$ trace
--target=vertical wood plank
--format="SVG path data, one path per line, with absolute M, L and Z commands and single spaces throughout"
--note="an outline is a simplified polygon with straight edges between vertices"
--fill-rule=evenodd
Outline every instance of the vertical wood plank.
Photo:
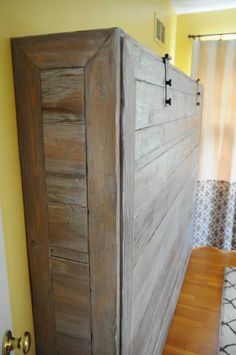
M 134 173 L 135 151 L 135 128 L 136 86 L 133 68 L 125 41 L 123 39 L 122 44 L 123 75 L 122 90 L 122 120 L 121 124 L 122 130 L 121 134 L 122 164 L 122 190 L 121 199 L 122 203 L 121 212 L 122 240 L 122 323 L 122 354 L 130 355 L 131 351 L 131 344 L 130 340 L 131 336 L 132 287 L 133 267 L 133 253 L 134 231 L 134 224 L 133 220 L 134 210 Z
M 105 354 L 110 355 L 119 353 L 119 276 L 120 270 L 119 266 L 120 212 L 120 158 L 119 143 L 120 97 L 120 37 L 118 29 L 111 36 L 95 57 L 91 60 L 86 68 L 86 108 L 87 142 L 88 186 L 89 233 L 90 274 L 91 284 L 91 307 L 93 340 L 92 347 L 93 354 Z
M 44 354 L 56 355 L 56 345 L 54 311 L 50 266 L 49 253 L 48 220 L 46 195 L 45 174 L 44 168 L 43 133 L 41 111 L 40 72 L 26 57 L 13 40 L 13 56 L 15 83 L 15 89 L 17 108 L 17 114 L 19 145 L 24 198 L 24 205 L 26 229 L 31 281 L 34 323 L 36 330 L 36 339 L 37 355 L 46 355 Z

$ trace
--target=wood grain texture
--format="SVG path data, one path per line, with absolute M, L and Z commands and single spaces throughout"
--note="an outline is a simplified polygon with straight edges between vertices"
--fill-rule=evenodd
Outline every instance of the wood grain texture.
M 140 128 L 150 127 L 173 120 L 182 119 L 186 117 L 190 117 L 195 115 L 199 116 L 200 108 L 196 106 L 196 98 L 195 91 L 188 93 L 184 93 L 180 91 L 174 90 L 172 88 L 168 90 L 168 95 L 172 100 L 173 104 L 169 107 L 164 107 L 164 102 L 165 94 L 163 85 L 159 86 L 158 82 L 151 82 L 137 81 L 137 98 L 136 109 L 137 113 L 136 124 L 136 129 L 142 129 Z M 159 70 L 163 70 L 161 62 L 159 65 Z
M 42 101 L 44 123 L 71 122 L 85 121 L 84 98 L 84 68 L 76 68 L 70 69 L 55 69 L 45 70 L 41 72 L 41 79 Z
M 122 162 L 121 178 L 122 180 L 121 203 L 121 231 L 122 239 L 121 252 L 122 278 L 121 283 L 122 287 L 121 312 L 121 332 L 121 350 L 122 354 L 131 354 L 131 344 L 130 340 L 131 336 L 132 296 L 133 258 L 134 226 L 133 222 L 134 208 L 134 189 L 135 135 L 135 113 L 136 95 L 135 80 L 132 62 L 127 49 L 127 43 L 123 38 L 122 43 L 123 83 L 122 90 L 122 108 L 121 125 L 122 133 L 121 140 Z
M 138 81 L 142 81 L 159 86 L 164 87 L 165 79 L 165 73 L 163 69 L 163 63 L 162 59 L 152 52 L 138 43 L 126 34 L 124 34 L 124 38 L 126 39 L 127 43 L 128 50 L 132 55 L 133 71 L 134 69 L 136 80 Z M 172 89 L 179 92 L 192 94 L 197 92 L 197 85 L 195 81 L 182 72 L 177 68 L 169 64 L 168 67 L 168 78 L 172 78 Z
M 134 218 L 134 252 L 133 265 L 135 265 L 139 256 L 142 252 L 144 247 L 150 242 L 150 236 L 152 236 L 156 229 L 163 219 L 183 187 L 185 186 L 189 179 L 189 175 L 186 175 L 186 171 L 195 171 L 195 169 L 198 164 L 198 157 L 195 147 L 190 153 L 170 176 L 169 175 L 162 184 L 158 184 L 155 192 L 150 200 L 145 201 L 142 208 Z
M 163 123 L 146 128 L 137 130 L 135 134 L 135 144 L 136 148 L 135 153 L 135 159 L 138 160 L 144 158 L 148 153 L 152 153 L 156 150 L 160 148 L 161 146 L 166 145 L 170 142 L 177 139 L 179 137 L 184 137 L 188 133 L 196 129 L 196 126 L 199 126 L 199 116 L 191 116 L 188 118 L 177 119 L 170 122 L 167 121 Z
M 217 354 L 218 348 L 221 302 L 224 273 L 224 267 L 229 266 L 236 266 L 236 252 L 225 253 L 213 248 L 204 247 L 193 250 L 181 292 L 168 335 L 163 355 L 213 355 Z
M 91 355 L 91 344 L 81 339 L 78 342 L 78 339 L 71 336 L 66 335 L 59 332 L 57 332 L 57 342 L 58 350 L 57 354 L 60 355 L 68 355 L 68 348 L 69 350 L 69 355 Z
M 164 107 L 164 66 L 162 60 L 144 48 L 117 28 L 55 35 L 29 37 L 13 40 L 21 61 L 15 66 L 16 76 L 17 108 L 19 117 L 21 157 L 27 232 L 33 290 L 34 312 L 36 321 L 37 349 L 39 355 L 93 354 L 116 355 L 120 353 L 126 355 L 161 354 L 168 328 L 175 306 L 191 247 L 191 240 L 199 142 L 200 117 L 201 109 L 196 106 L 196 83 L 171 65 L 168 72 L 174 86 L 168 91 L 174 103 L 171 107 Z M 44 329 L 38 329 L 45 321 L 51 338 L 46 338 L 45 344 L 40 341 L 45 338 Z M 46 316 L 43 308 L 47 301 L 48 307 Z M 42 271 L 37 269 L 43 263 Z M 37 253 L 31 251 L 31 245 Z
M 84 69 L 80 68 L 66 69 L 46 70 L 41 73 L 42 89 L 42 103 L 44 138 L 44 148 L 47 189 L 47 196 L 49 202 L 78 205 L 82 207 L 87 207 L 86 193 L 86 143 L 84 118 L 85 114 L 84 99 Z
M 51 251 L 55 256 L 55 254 L 59 247 L 61 251 L 63 248 L 65 253 L 64 257 L 71 259 L 73 254 L 75 258 L 75 256 L 78 251 L 78 257 L 81 257 L 79 252 L 88 253 L 88 238 L 87 215 L 87 209 L 76 206 L 70 205 L 61 205 L 49 203 L 48 205 L 49 221 L 49 228 Z
M 89 276 L 89 265 L 52 257 L 51 263 L 52 269 L 55 310 L 56 332 L 59 339 L 61 334 L 71 339 L 73 344 L 74 354 L 84 354 L 83 348 L 86 344 L 87 353 L 91 354 L 91 341 L 90 318 L 90 299 Z M 63 355 L 67 355 L 69 348 L 65 349 L 63 353 L 59 346 L 57 352 Z
M 117 29 L 90 62 L 86 68 L 86 118 L 87 132 L 88 196 L 89 220 L 89 238 L 91 301 L 92 329 L 93 337 L 92 350 L 94 354 L 105 354 L 110 355 L 119 353 L 119 313 L 120 291 L 119 287 L 120 261 L 119 249 L 120 239 L 120 221 L 119 217 L 120 209 L 120 153 L 119 149 L 120 137 L 119 127 L 120 111 L 120 35 Z
M 14 38 L 14 41 L 18 46 L 40 70 L 62 68 L 85 67 L 89 61 L 103 45 L 106 40 L 114 31 L 114 29 L 103 29 L 72 32 L 24 37 L 18 38 Z
M 177 144 L 181 144 L 184 140 L 194 135 L 195 131 L 195 129 L 194 129 L 190 131 L 186 131 L 183 135 L 179 136 L 155 149 L 151 151 L 147 154 L 135 161 L 135 169 L 136 171 L 141 170 L 153 162 L 159 157 L 168 152 L 168 150 L 172 150 Z M 199 122 L 198 125 L 200 124 Z
M 50 124 L 44 123 L 44 141 L 45 163 L 46 172 L 49 173 L 70 174 L 71 175 L 84 177 L 86 174 L 86 158 L 85 135 L 85 124 L 75 124 L 77 123 L 67 124 L 62 123 Z M 43 115 L 44 118 L 44 112 Z
M 86 177 L 80 177 L 68 175 L 58 174 L 53 174 L 47 173 L 46 177 L 47 189 L 47 197 L 49 202 L 63 204 L 68 204 L 77 205 L 81 207 L 87 207 L 86 182 Z
M 189 208 L 189 201 L 193 203 L 194 184 L 197 171 L 195 167 L 190 180 L 182 189 L 160 224 L 152 236 L 148 244 L 144 249 L 135 266 L 133 272 L 132 326 L 133 354 L 154 353 L 155 347 L 163 347 L 163 339 L 159 337 L 163 328 L 168 329 L 169 324 L 166 324 L 165 319 L 166 313 L 171 309 L 174 311 L 176 300 L 172 300 L 172 290 L 175 286 L 178 275 L 184 272 L 181 270 L 183 259 L 186 263 L 191 247 L 191 233 L 186 234 L 190 223 L 192 226 L 193 208 Z M 175 297 L 179 296 L 175 293 Z
M 55 330 L 54 307 L 51 278 L 49 253 L 48 222 L 45 177 L 43 151 L 43 130 L 41 116 L 40 74 L 38 70 L 21 51 L 17 43 L 13 40 L 12 44 L 15 85 L 15 91 L 17 110 L 18 136 L 21 161 L 21 168 L 24 202 L 25 221 L 27 237 L 28 257 L 29 256 L 32 297 L 34 323 L 36 331 L 36 340 L 37 354 L 42 355 L 49 354 L 56 355 L 56 335 Z
M 151 162 L 142 169 L 137 171 L 134 178 L 134 187 L 135 191 L 134 202 L 135 216 L 143 208 L 143 204 L 151 199 L 153 195 L 157 190 L 159 185 L 163 184 L 168 177 L 175 171 L 184 160 L 187 155 L 198 145 L 199 139 L 199 127 L 197 127 L 195 131 L 185 139 L 184 139 Z M 156 182 L 158 178 L 158 186 Z
M 173 82 L 173 86 L 169 93 L 173 101 L 173 107 L 164 107 L 164 70 L 162 61 L 125 36 L 124 40 L 123 69 L 124 100 L 123 117 L 124 123 L 122 148 L 123 154 L 123 193 L 127 196 L 123 197 L 123 237 L 123 261 L 122 338 L 122 350 L 124 354 L 161 354 L 172 315 L 174 311 L 191 248 L 191 242 L 193 227 L 193 217 L 199 145 L 200 117 L 200 109 L 196 105 L 196 83 L 171 67 L 168 72 Z M 126 213 L 126 202 L 128 209 Z M 126 70 L 132 73 L 127 74 Z
M 13 51 L 18 123 L 26 226 L 32 290 L 34 322 L 35 326 L 37 355 L 78 353 L 78 336 L 65 334 L 55 330 L 55 320 L 49 254 L 82 262 L 83 267 L 89 268 L 88 264 L 89 260 L 87 252 L 87 227 L 84 219 L 87 205 L 85 132 L 85 115 L 84 68 L 114 30 L 106 30 L 86 31 L 62 34 L 17 38 L 12 41 Z M 59 314 L 57 309 L 57 322 L 67 324 L 68 331 L 73 326 L 73 311 L 81 306 L 80 301 L 90 303 L 90 294 L 89 292 L 80 299 L 77 297 L 66 311 Z M 79 353 L 87 354 L 91 353 L 91 345 L 87 339 L 80 339 Z M 49 201 L 50 235 L 52 245 L 50 246 L 48 226 L 47 201 Z M 59 267 L 57 285 L 63 282 L 61 278 L 63 270 Z M 70 293 L 70 287 L 63 291 L 67 297 Z M 56 336 L 60 349 L 56 350 Z M 46 175 L 44 162 L 46 162 Z M 67 260 L 63 262 L 72 263 Z M 60 299 L 63 305 L 64 300 Z

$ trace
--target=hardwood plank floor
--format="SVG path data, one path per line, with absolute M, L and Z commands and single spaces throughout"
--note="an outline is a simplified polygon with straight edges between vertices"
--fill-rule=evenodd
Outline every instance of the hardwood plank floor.
M 199 248 L 193 250 L 175 313 L 172 321 L 163 355 L 216 355 L 218 350 L 218 339 L 220 320 L 220 312 L 223 281 L 224 266 L 236 266 L 236 252 L 230 252 L 228 253 L 220 251 L 214 248 L 205 247 Z

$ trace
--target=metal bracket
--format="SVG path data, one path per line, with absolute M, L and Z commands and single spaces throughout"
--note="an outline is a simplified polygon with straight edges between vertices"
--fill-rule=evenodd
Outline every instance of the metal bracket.
M 201 92 L 199 90 L 199 84 L 200 80 L 199 77 L 196 81 L 197 87 L 197 92 L 196 105 L 199 106 L 200 106 L 200 99 L 199 99 L 201 95 Z
M 171 106 L 172 102 L 171 98 L 168 98 L 168 91 L 167 86 L 171 87 L 172 85 L 172 79 L 167 79 L 167 66 L 168 68 L 167 62 L 168 64 L 170 59 L 171 61 L 171 55 L 170 57 L 168 53 L 167 52 L 163 58 L 162 58 L 165 68 L 165 106 Z

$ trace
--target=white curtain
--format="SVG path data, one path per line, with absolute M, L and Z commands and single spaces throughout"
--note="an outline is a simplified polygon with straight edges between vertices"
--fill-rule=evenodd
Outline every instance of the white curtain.
M 221 40 L 207 41 L 194 40 L 193 45 L 193 54 L 192 75 L 195 79 L 199 78 L 204 87 L 203 110 L 201 134 L 201 143 L 199 173 L 198 192 L 195 217 L 194 246 L 205 245 L 210 245 L 228 250 L 236 248 L 236 131 L 236 40 L 229 40 L 225 41 Z

